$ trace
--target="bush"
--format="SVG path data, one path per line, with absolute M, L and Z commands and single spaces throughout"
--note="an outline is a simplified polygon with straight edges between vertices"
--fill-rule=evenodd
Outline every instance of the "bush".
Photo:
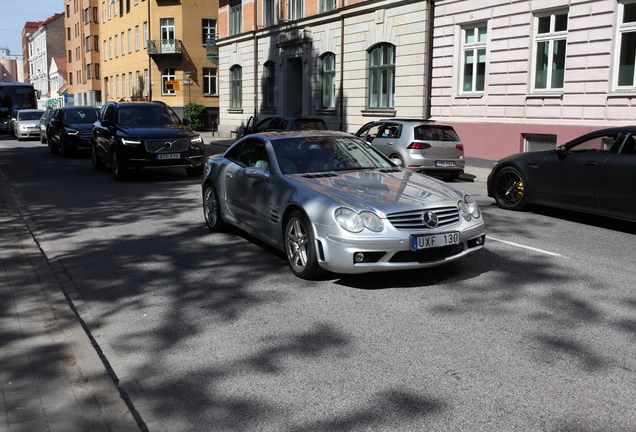
M 184 108 L 184 117 L 191 119 L 191 128 L 198 131 L 203 130 L 204 126 L 204 115 L 206 108 L 204 105 L 193 103 L 188 103 Z

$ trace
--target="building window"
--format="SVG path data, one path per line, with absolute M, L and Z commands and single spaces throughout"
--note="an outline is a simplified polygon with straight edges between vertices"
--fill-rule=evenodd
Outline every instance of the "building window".
M 557 136 L 550 134 L 526 134 L 522 134 L 524 142 L 524 146 L 523 151 L 525 152 L 544 151 L 553 150 L 556 148 Z
M 105 23 L 106 21 L 107 14 L 106 13 L 106 4 L 104 1 L 102 4 L 102 22 Z
M 116 75 L 115 96 L 118 99 L 120 96 L 120 79 L 119 75 Z
M 123 73 L 121 78 L 122 84 L 122 98 L 125 98 L 127 94 L 126 89 L 126 78 L 125 73 Z
M 113 57 L 113 49 L 112 38 L 109 38 L 109 50 L 108 48 L 109 55 L 109 59 L 112 59 Z
M 87 64 L 86 67 L 86 76 L 87 80 L 88 80 L 92 79 L 91 68 L 91 64 Z
M 534 90 L 562 90 L 564 85 L 564 78 L 566 51 L 568 15 L 567 12 L 557 12 L 547 15 L 535 17 L 535 30 L 536 52 L 534 72 Z
M 118 57 L 119 55 L 119 46 L 118 39 L 119 41 L 118 35 L 115 35 L 114 38 L 114 49 L 115 57 Z
M 174 18 L 160 18 L 160 35 L 162 40 L 175 40 L 175 33 Z
M 70 5 L 66 5 L 66 17 L 69 18 L 70 18 Z
M 132 73 L 133 72 L 129 72 L 129 96 L 131 99 L 134 95 L 133 75 Z
M 217 68 L 203 68 L 203 95 L 208 96 L 217 95 Z
M 147 47 L 147 42 L 149 38 L 149 33 L 148 24 L 149 23 L 145 22 L 143 24 L 143 37 L 144 42 L 143 46 L 145 50 Z
M 69 73 L 69 85 L 73 85 L 73 73 Z
M 89 24 L 90 22 L 90 8 L 86 8 L 85 10 L 84 8 L 84 22 L 85 24 Z
M 303 0 L 289 0 L 288 7 L 288 18 L 291 20 L 297 20 L 303 17 Z
M 90 36 L 86 36 L 85 40 L 86 52 L 92 51 L 91 50 L 91 38 Z
M 320 2 L 321 12 L 326 12 L 331 11 L 336 9 L 336 0 L 321 0 Z
M 264 4 L 263 21 L 264 26 L 267 27 L 275 25 L 275 9 L 274 0 L 264 0 Z
M 389 44 L 382 44 L 370 51 L 369 56 L 369 108 L 394 108 L 395 51 L 394 46 Z
M 72 51 L 70 50 L 68 50 L 68 62 L 71 63 L 72 61 Z
M 150 89 L 149 84 L 149 74 L 148 69 L 144 69 L 144 96 L 147 97 L 149 96 Z
M 141 89 L 142 85 L 141 80 L 141 76 L 139 71 L 136 71 L 136 96 L 139 97 L 141 96 Z M 167 69 L 171 69 L 173 72 L 174 73 L 174 68 L 164 68 Z M 173 75 L 172 80 L 173 78 L 174 80 L 174 75 Z M 173 93 L 174 95 L 174 90 Z
M 169 81 L 173 81 L 176 79 L 175 72 L 175 68 L 162 68 L 162 95 L 175 95 L 177 91 L 173 90 L 167 90 L 166 87 L 166 82 Z M 139 80 L 139 75 L 138 77 L 138 82 Z
M 624 90 L 636 90 L 636 75 L 635 71 L 636 67 L 636 3 L 619 3 L 619 23 L 618 28 L 619 34 L 619 38 L 618 42 L 620 47 L 618 52 L 617 59 L 616 76 L 615 80 L 617 89 Z
M 140 49 L 140 41 L 139 26 L 135 26 L 135 51 L 139 51 Z
M 94 38 L 94 49 L 95 51 L 99 51 L 99 36 L 95 35 Z
M 133 42 L 132 39 L 132 30 L 130 29 L 129 28 L 127 32 L 128 38 L 128 53 L 132 53 Z
M 264 64 L 264 93 L 263 97 L 264 103 L 264 108 L 269 108 L 267 109 L 275 108 L 275 86 L 276 82 L 275 69 L 275 64 L 273 61 L 269 61 Z
M 210 19 L 202 19 L 202 44 L 205 45 L 208 38 L 213 40 L 216 39 L 216 20 Z
M 98 23 L 98 9 L 97 7 L 93 7 L 93 21 L 94 23 Z
M 71 31 L 70 27 L 67 27 L 67 40 L 69 40 L 70 42 L 71 38 Z
M 335 108 L 335 55 L 332 53 L 327 53 L 321 58 L 322 68 L 321 74 L 322 73 L 321 79 L 322 89 L 321 87 L 322 95 L 322 108 Z
M 230 108 L 242 108 L 242 69 L 239 65 L 235 65 L 230 69 L 231 79 L 231 95 Z
M 122 56 L 125 55 L 126 49 L 126 42 L 125 33 L 123 32 L 121 32 L 121 54 Z
M 462 48 L 463 52 L 461 65 L 462 89 L 462 93 L 481 93 L 484 91 L 485 79 L 486 55 L 487 31 L 487 25 L 481 25 L 468 27 L 463 29 Z
M 100 79 L 100 65 L 99 63 L 95 63 L 94 68 L 95 77 L 96 79 Z
M 241 33 L 242 30 L 241 25 L 241 21 L 242 9 L 241 0 L 230 0 L 229 5 L 230 6 L 229 13 L 229 35 L 235 35 Z

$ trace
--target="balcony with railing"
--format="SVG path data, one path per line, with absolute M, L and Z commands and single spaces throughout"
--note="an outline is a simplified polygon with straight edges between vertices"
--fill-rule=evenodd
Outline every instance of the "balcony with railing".
M 219 62 L 219 53 L 217 43 L 217 38 L 216 34 L 211 34 L 206 40 L 206 56 L 209 61 L 217 66 Z
M 176 55 L 181 56 L 183 49 L 183 44 L 181 40 L 177 39 L 161 39 L 157 40 L 148 40 L 148 46 L 147 51 L 150 56 L 167 55 Z

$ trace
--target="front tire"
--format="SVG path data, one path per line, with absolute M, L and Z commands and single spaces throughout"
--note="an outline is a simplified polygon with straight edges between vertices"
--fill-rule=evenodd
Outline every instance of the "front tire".
M 58 152 L 58 148 L 55 146 L 54 145 L 51 138 L 47 135 L 48 136 L 47 141 L 50 153 L 52 153 L 54 154 Z
M 302 279 L 312 279 L 325 271 L 318 265 L 315 243 L 315 237 L 310 223 L 306 215 L 299 211 L 294 211 L 290 215 L 286 223 L 284 239 L 284 247 L 288 263 L 292 272 L 298 277 Z
M 113 150 L 111 158 L 111 165 L 113 178 L 117 181 L 123 181 L 126 177 L 126 173 L 127 169 L 123 162 L 119 157 L 116 150 Z
M 220 201 L 213 183 L 208 182 L 204 188 L 203 197 L 203 210 L 206 223 L 210 231 L 214 231 L 216 232 L 223 231 L 228 227 L 221 217 L 220 208 Z
M 493 184 L 493 195 L 498 205 L 504 209 L 513 210 L 522 210 L 528 206 L 526 191 L 527 186 L 524 178 L 520 171 L 513 167 L 505 167 L 496 174 Z
M 101 170 L 105 167 L 105 163 L 98 153 L 96 144 L 91 145 L 91 157 L 92 165 L 95 170 Z
M 41 132 L 40 135 L 40 142 L 43 144 L 47 143 L 46 135 L 45 134 Z
M 65 141 L 66 141 L 63 135 L 60 135 L 59 146 L 60 155 L 64 158 L 66 158 L 70 157 L 71 152 Z

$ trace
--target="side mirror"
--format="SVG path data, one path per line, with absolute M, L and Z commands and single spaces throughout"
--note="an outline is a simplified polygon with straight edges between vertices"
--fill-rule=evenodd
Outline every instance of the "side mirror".
M 268 181 L 269 179 L 269 174 L 264 171 L 263 169 L 254 167 L 248 167 L 243 170 L 243 176 L 250 178 L 260 179 L 264 181 Z
M 565 156 L 567 152 L 567 148 L 563 145 L 562 145 L 557 148 L 557 152 L 558 156 L 562 158 L 565 157 Z
M 185 126 L 190 126 L 192 123 L 191 119 L 189 118 L 184 118 L 182 122 Z
M 243 130 L 243 136 L 244 136 L 248 135 L 252 133 L 252 128 L 247 126 L 245 126 Z

